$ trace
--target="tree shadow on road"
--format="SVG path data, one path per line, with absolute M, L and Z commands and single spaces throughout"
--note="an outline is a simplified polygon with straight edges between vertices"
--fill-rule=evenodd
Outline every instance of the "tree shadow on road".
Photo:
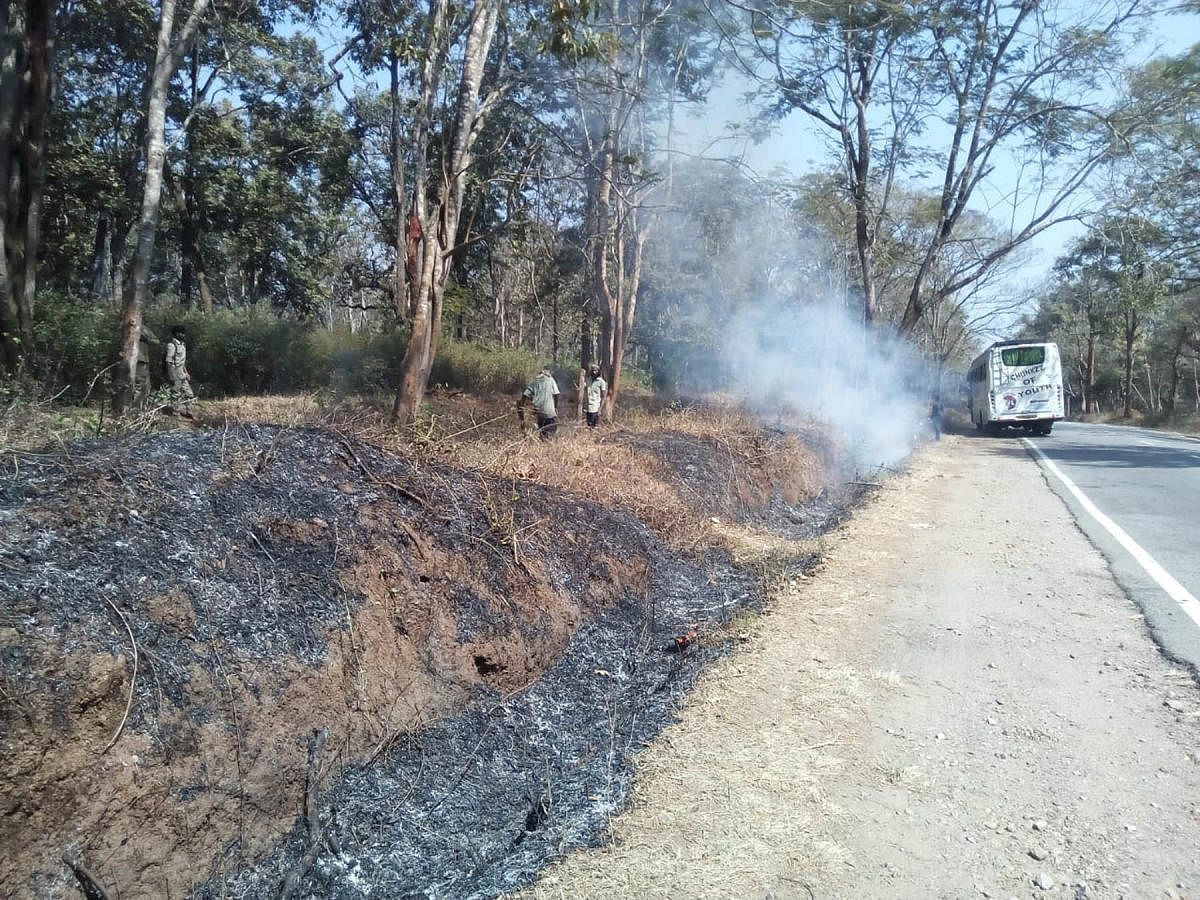
M 1021 439 L 1027 437 L 1053 461 L 1058 464 L 1096 468 L 1141 469 L 1179 469 L 1200 468 L 1200 448 L 1192 450 L 1144 445 L 1121 445 L 1086 443 L 1078 443 L 1065 436 L 1032 436 L 1020 431 L 1010 430 L 994 435 L 972 429 L 954 432 L 987 446 L 987 450 L 1003 456 L 1026 457 L 1032 455 Z

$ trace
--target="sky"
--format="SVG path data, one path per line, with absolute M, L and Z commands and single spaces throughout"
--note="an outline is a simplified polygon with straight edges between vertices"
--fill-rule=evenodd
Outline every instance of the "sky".
M 823 135 L 805 115 L 796 112 L 779 123 L 767 139 L 757 143 L 748 139 L 744 133 L 750 119 L 745 95 L 750 86 L 744 77 L 731 75 L 711 93 L 708 103 L 681 125 L 685 136 L 676 142 L 684 151 L 717 158 L 740 158 L 749 169 L 761 175 L 785 172 L 797 176 L 830 167 Z M 1177 54 L 1200 42 L 1200 16 L 1193 14 L 1162 14 L 1156 18 L 1149 36 L 1127 60 L 1131 67 L 1160 56 Z M 1033 240 L 1025 255 L 1026 259 L 1016 276 L 1031 287 L 1047 278 L 1055 259 L 1084 228 L 1076 223 L 1065 223 L 1048 230 Z M 1000 181 L 1015 179 L 1015 173 L 999 172 Z

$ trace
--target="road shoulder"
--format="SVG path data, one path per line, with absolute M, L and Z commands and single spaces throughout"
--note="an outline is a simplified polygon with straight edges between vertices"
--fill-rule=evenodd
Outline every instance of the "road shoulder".
M 921 454 L 908 471 L 885 485 L 878 500 L 828 540 L 826 563 L 817 577 L 786 584 L 741 648 L 708 671 L 674 726 L 642 754 L 631 808 L 614 820 L 606 846 L 572 855 L 549 871 L 525 896 L 641 896 L 724 897 L 1003 896 L 1043 889 L 1061 896 L 1167 896 L 1200 890 L 1200 734 L 1195 683 L 1157 652 L 1139 616 L 1030 459 L 985 441 L 952 437 Z

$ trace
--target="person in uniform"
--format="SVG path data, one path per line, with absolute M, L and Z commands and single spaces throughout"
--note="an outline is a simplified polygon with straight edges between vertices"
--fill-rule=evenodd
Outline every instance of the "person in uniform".
M 589 367 L 588 377 L 585 385 L 586 419 L 588 428 L 596 428 L 599 422 L 600 411 L 604 396 L 608 389 L 606 381 L 601 377 L 601 370 L 599 365 L 594 364 Z
M 180 415 L 185 418 L 192 419 L 195 399 L 190 383 L 190 376 L 186 364 L 187 354 L 185 342 L 186 328 L 180 324 L 171 329 L 172 339 L 166 344 L 165 357 L 166 374 L 170 385 L 171 413 Z
M 525 389 L 518 403 L 518 410 L 523 409 L 526 402 L 532 402 L 540 437 L 544 440 L 548 440 L 557 432 L 557 416 L 555 399 L 560 393 L 559 388 L 551 373 L 550 366 L 546 366 L 542 370 Z

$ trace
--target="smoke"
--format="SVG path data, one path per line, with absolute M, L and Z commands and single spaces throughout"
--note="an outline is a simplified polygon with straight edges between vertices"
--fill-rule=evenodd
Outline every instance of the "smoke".
M 843 305 L 821 300 L 801 305 L 794 301 L 769 300 L 744 307 L 729 321 L 722 350 L 723 367 L 748 405 L 764 416 L 799 415 L 827 423 L 845 436 L 859 469 L 893 465 L 908 456 L 926 408 L 930 378 L 924 364 L 900 338 L 864 326 L 860 319 Z
M 777 179 L 757 180 L 736 166 L 698 159 L 678 168 L 673 197 L 651 234 L 638 315 L 649 339 L 650 363 L 661 388 L 682 393 L 735 392 L 766 421 L 791 416 L 820 420 L 842 433 L 860 469 L 894 464 L 909 454 L 933 391 L 934 373 L 889 326 L 866 329 L 847 281 L 845 247 L 824 217 L 837 224 L 837 211 L 824 215 L 838 187 L 822 180 L 791 183 Z

